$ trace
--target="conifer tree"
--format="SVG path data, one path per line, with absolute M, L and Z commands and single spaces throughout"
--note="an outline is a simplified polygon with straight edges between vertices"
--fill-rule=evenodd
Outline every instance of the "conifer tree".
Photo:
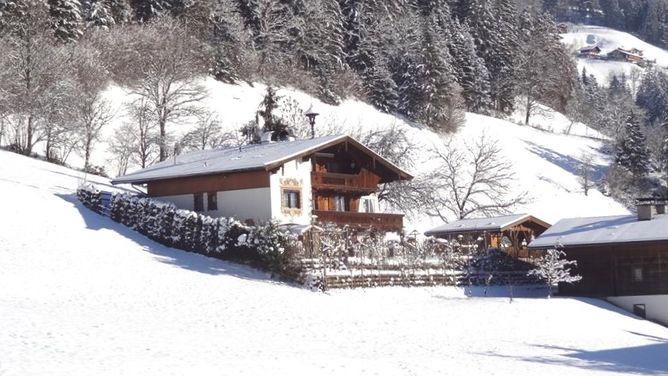
M 636 114 L 632 112 L 628 116 L 625 123 L 625 133 L 618 142 L 615 163 L 623 167 L 630 171 L 636 178 L 644 176 L 649 172 L 649 156 L 645 137 L 641 129 L 639 120 Z
M 83 34 L 83 20 L 81 3 L 77 0 L 48 0 L 49 12 L 52 19 L 52 28 L 57 39 L 63 43 L 68 43 L 78 40 Z

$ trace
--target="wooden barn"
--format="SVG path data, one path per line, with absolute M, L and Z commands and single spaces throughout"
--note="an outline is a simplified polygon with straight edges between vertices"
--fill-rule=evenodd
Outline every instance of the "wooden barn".
M 464 219 L 442 225 L 425 232 L 425 235 L 435 237 L 472 243 L 476 242 L 486 249 L 499 249 L 512 256 L 524 258 L 531 256 L 528 250 L 527 246 L 533 239 L 547 230 L 551 225 L 528 214 L 516 214 L 503 216 L 483 218 Z
M 579 296 L 602 297 L 631 311 L 642 311 L 649 317 L 668 324 L 668 215 L 665 214 L 666 204 L 664 200 L 640 200 L 638 204 L 638 215 L 630 215 L 565 219 L 558 222 L 529 245 L 529 249 L 537 251 L 559 246 L 566 254 L 568 259 L 577 261 L 576 272 L 583 277 L 580 282 L 573 284 L 561 284 L 558 289 L 562 294 Z

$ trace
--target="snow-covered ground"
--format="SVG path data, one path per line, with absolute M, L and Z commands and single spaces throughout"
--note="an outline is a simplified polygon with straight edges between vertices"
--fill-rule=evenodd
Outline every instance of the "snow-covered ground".
M 357 375 L 563 375 L 668 374 L 668 328 L 635 318 L 599 300 L 537 297 L 542 291 L 515 289 L 515 300 L 509 304 L 507 287 L 494 289 L 484 298 L 481 290 L 467 291 L 454 288 L 386 288 L 318 293 L 277 282 L 252 269 L 161 246 L 81 206 L 72 193 L 85 176 L 71 170 L 0 150 L 0 376 L 61 375 Z M 93 178 L 97 183 L 106 184 L 105 179 Z
M 657 66 L 665 67 L 668 66 L 668 51 L 648 43 L 628 33 L 612 29 L 606 27 L 585 25 L 574 25 L 569 28 L 569 32 L 562 35 L 562 42 L 573 49 L 574 53 L 584 47 L 591 45 L 597 45 L 602 50 L 600 55 L 604 55 L 609 52 L 618 48 L 630 49 L 635 48 L 643 51 L 643 57 L 648 60 L 656 62 Z M 593 74 L 596 78 L 599 84 L 607 84 L 608 78 L 613 73 L 618 74 L 624 71 L 629 77 L 632 70 L 643 70 L 643 69 L 631 63 L 612 61 L 605 61 L 586 59 L 577 59 L 579 71 L 584 67 L 589 74 Z
M 597 178 L 602 176 L 609 162 L 601 152 L 601 134 L 581 123 L 572 124 L 565 116 L 546 107 L 534 116 L 530 127 L 514 124 L 523 121 L 521 109 L 507 121 L 471 113 L 467 113 L 465 126 L 455 135 L 456 143 L 471 142 L 485 134 L 500 144 L 504 154 L 512 164 L 517 180 L 514 186 L 516 192 L 527 192 L 528 205 L 516 208 L 514 212 L 528 212 L 550 223 L 566 217 L 624 214 L 629 213 L 626 209 L 611 199 L 594 190 L 588 196 L 584 195 L 577 181 L 577 171 L 579 162 L 584 154 L 593 154 Z M 408 121 L 403 118 L 384 113 L 359 100 L 347 100 L 337 106 L 327 105 L 298 90 L 283 88 L 278 91 L 279 95 L 293 100 L 303 111 L 312 106 L 320 114 L 316 121 L 316 134 L 341 133 L 357 133 L 396 126 L 405 129 L 417 146 L 415 166 L 409 170 L 415 176 L 428 173 L 438 166 L 429 150 L 442 147 L 449 137 L 437 134 L 427 127 Z M 208 79 L 204 83 L 210 93 L 205 106 L 217 114 L 225 130 L 236 131 L 244 124 L 253 119 L 267 87 L 261 84 L 247 85 L 231 85 Z M 114 87 L 107 91 L 108 97 L 119 111 L 113 125 L 106 130 L 105 137 L 109 137 L 115 128 L 127 120 L 123 115 L 122 106 L 131 99 L 122 89 Z M 439 219 L 424 216 L 406 220 L 408 231 L 415 229 L 422 232 L 443 222 Z M 113 171 L 112 162 L 103 142 L 94 152 L 95 164 L 108 166 L 107 171 Z M 170 126 L 170 130 L 177 136 L 191 128 L 188 124 L 180 126 Z M 565 134 L 570 126 L 570 134 Z

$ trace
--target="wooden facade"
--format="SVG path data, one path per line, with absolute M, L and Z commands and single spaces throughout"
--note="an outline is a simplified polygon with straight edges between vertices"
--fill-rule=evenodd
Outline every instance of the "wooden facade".
M 270 173 L 266 171 L 260 170 L 258 171 L 245 171 L 233 173 L 204 175 L 169 179 L 147 182 L 147 195 L 150 197 L 159 197 L 198 193 L 258 188 L 270 187 Z
M 372 227 L 386 231 L 401 231 L 403 227 L 403 215 L 369 212 L 361 212 L 361 197 L 377 192 L 379 184 L 383 181 L 392 181 L 393 177 L 378 164 L 375 159 L 352 145 L 346 143 L 333 146 L 318 153 L 311 158 L 312 166 L 311 180 L 313 204 L 314 208 L 313 213 L 317 222 L 366 228 Z
M 559 291 L 564 294 L 571 295 L 600 297 L 668 294 L 668 241 L 657 241 L 655 242 L 621 243 L 596 246 L 572 246 L 564 249 L 568 259 L 577 261 L 576 272 L 584 278 L 576 284 L 560 284 Z

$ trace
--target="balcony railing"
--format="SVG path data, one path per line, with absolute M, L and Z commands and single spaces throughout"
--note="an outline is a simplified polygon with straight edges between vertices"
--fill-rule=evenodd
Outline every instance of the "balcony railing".
M 379 178 L 372 174 L 363 170 L 358 174 L 352 174 L 321 172 L 312 172 L 312 185 L 314 189 L 321 190 L 350 191 L 354 192 L 371 193 L 376 191 L 378 186 Z
M 375 228 L 386 231 L 401 231 L 403 227 L 403 215 L 399 214 L 377 213 L 344 212 L 338 211 L 313 211 L 313 215 L 317 216 L 316 221 L 320 223 L 333 223 L 339 225 L 345 225 L 371 228 Z

